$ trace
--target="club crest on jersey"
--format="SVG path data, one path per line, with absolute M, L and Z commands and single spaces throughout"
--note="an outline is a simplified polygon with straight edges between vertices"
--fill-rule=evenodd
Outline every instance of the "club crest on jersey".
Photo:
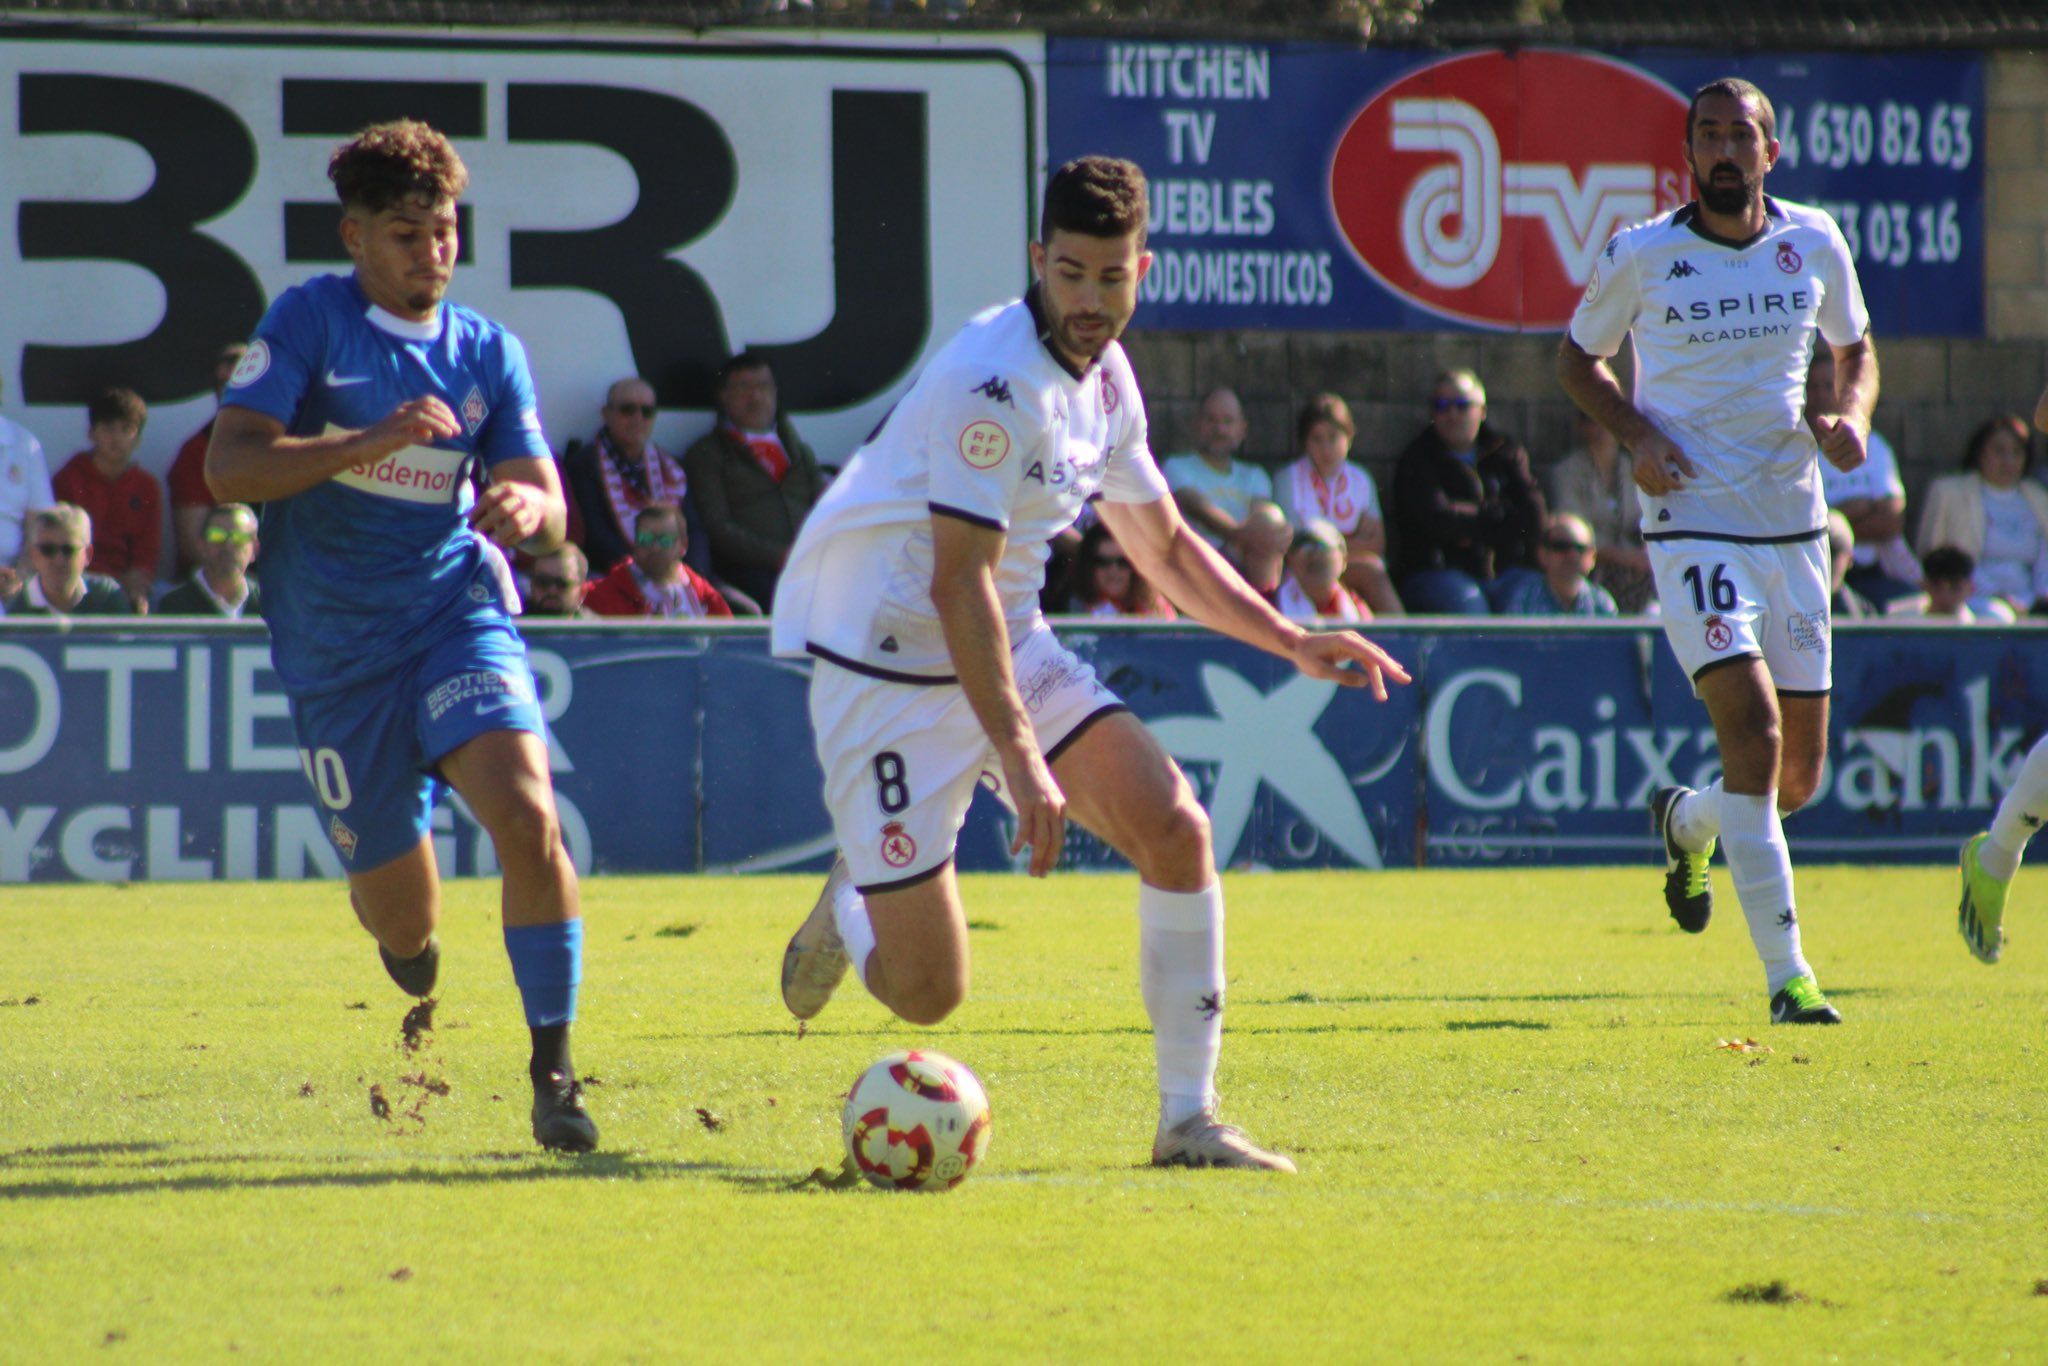
M 892 867 L 900 869 L 909 865 L 916 857 L 917 847 L 913 837 L 906 832 L 900 822 L 892 821 L 885 824 L 881 830 L 880 854 L 884 861 Z
M 1719 615 L 1707 617 L 1704 624 L 1705 641 L 1708 647 L 1717 652 L 1726 651 L 1734 641 L 1732 631 Z
M 239 388 L 252 384 L 266 374 L 270 364 L 270 351 L 266 341 L 258 339 L 251 343 L 231 373 L 228 387 Z
M 998 402 L 1016 408 L 1009 386 L 1006 381 L 999 376 L 992 375 L 981 384 L 973 387 L 969 392 L 982 394 L 993 402 Z
M 1584 293 L 1584 302 L 1593 303 L 1598 297 L 1601 285 L 1601 275 L 1599 267 L 1596 263 Z
M 1103 409 L 1106 414 L 1113 414 L 1119 406 L 1120 402 L 1119 392 L 1108 374 L 1104 372 L 1101 380 Z
M 474 385 L 463 400 L 460 411 L 468 432 L 475 433 L 488 415 L 489 410 L 479 387 Z
M 342 822 L 338 816 L 331 816 L 329 831 L 331 840 L 342 857 L 352 861 L 357 849 L 358 837 L 354 831 Z
M 977 469 L 989 470 L 1002 463 L 1009 453 L 1012 444 L 1010 435 L 1001 424 L 992 420 L 983 419 L 971 423 L 962 430 L 958 439 L 958 449 L 961 456 L 969 465 Z
M 1791 242 L 1782 240 L 1776 247 L 1775 264 L 1783 273 L 1792 274 L 1799 271 L 1803 263 L 1802 258 Z

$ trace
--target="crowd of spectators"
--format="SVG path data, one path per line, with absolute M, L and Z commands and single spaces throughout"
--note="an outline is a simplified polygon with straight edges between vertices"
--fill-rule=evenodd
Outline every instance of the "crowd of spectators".
M 1420 430 L 1386 461 L 1389 497 L 1354 451 L 1360 431 L 1344 396 L 1316 393 L 1294 415 L 1291 451 L 1248 453 L 1251 428 L 1241 396 L 1224 386 L 1205 394 L 1191 417 L 1189 447 L 1160 461 L 1183 518 L 1290 619 L 1354 623 L 1405 615 L 1634 616 L 1658 612 L 1644 547 L 1632 458 L 1599 424 L 1577 418 L 1571 448 L 1544 464 L 1490 417 L 1482 377 L 1454 368 L 1432 382 Z M 604 394 L 593 433 L 567 442 L 558 461 L 570 508 L 570 543 L 551 556 L 515 556 L 516 580 L 528 615 L 563 619 L 748 617 L 772 610 L 776 581 L 798 530 L 832 474 L 781 409 L 773 364 L 760 352 L 740 351 L 719 369 L 714 421 L 678 455 L 654 441 L 657 389 L 642 377 L 619 378 Z M 132 389 L 101 391 L 85 408 L 85 445 L 54 471 L 35 435 L 0 414 L 0 614 L 260 616 L 258 511 L 214 501 L 203 475 L 211 421 L 183 441 L 162 483 L 134 460 L 149 408 Z M 2036 475 L 2036 426 L 2010 412 L 1985 420 L 1963 445 L 1956 472 L 1934 479 L 1912 517 L 1896 451 L 1874 430 L 1866 464 L 1845 473 L 1822 461 L 1838 619 L 1911 618 L 1994 623 L 2048 613 L 2048 488 Z M 1172 620 L 1177 613 L 1090 512 L 1053 545 L 1044 603 L 1048 612 Z M 211 383 L 218 401 L 246 348 L 235 343 L 215 355 Z M 1817 360 L 1808 395 L 1824 400 L 1833 375 Z M 166 526 L 171 533 L 170 578 L 158 581 Z M 2048 393 L 2033 423 L 2048 422 Z

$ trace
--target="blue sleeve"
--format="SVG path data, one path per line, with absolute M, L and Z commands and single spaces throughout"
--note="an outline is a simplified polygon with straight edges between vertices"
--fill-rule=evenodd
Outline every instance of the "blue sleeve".
M 553 458 L 542 432 L 532 378 L 524 346 L 509 330 L 497 329 L 489 357 L 493 367 L 496 395 L 479 437 L 478 450 L 486 468 L 505 460 L 520 458 Z
M 223 402 L 267 415 L 290 427 L 319 370 L 320 360 L 325 353 L 326 329 L 320 312 L 304 289 L 296 286 L 275 299 L 259 324 L 248 350 L 229 381 Z

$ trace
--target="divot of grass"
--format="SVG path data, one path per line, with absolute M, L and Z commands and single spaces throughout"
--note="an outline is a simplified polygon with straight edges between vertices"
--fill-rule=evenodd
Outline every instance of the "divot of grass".
M 1002 925 L 995 921 L 984 919 L 971 919 L 966 922 L 969 930 L 998 931 L 1002 929 Z
M 680 939 L 687 938 L 695 934 L 700 927 L 697 923 L 676 923 L 659 928 L 655 931 L 652 937 Z
M 1805 1293 L 1792 1288 L 1779 1278 L 1766 1282 L 1751 1283 L 1739 1286 L 1727 1292 L 1723 1298 L 1731 1303 L 1748 1304 L 1763 1304 L 1783 1306 L 1808 1302 L 1809 1298 Z

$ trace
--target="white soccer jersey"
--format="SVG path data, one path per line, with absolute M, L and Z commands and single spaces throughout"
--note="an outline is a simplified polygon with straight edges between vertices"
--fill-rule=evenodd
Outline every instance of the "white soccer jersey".
M 772 640 L 777 655 L 812 654 L 875 677 L 916 682 L 953 682 L 955 674 L 931 594 L 933 516 L 950 516 L 1006 532 L 1007 544 L 994 578 L 1012 643 L 1021 640 L 1039 616 L 1038 598 L 1051 539 L 1072 524 L 1089 497 L 1141 504 L 1169 496 L 1149 449 L 1142 400 L 1123 348 L 1113 343 L 1087 369 L 1075 374 L 1046 342 L 1034 296 L 977 316 L 937 354 L 872 437 L 858 450 L 805 521 L 778 584 Z
M 1694 203 L 1622 231 L 1605 248 L 1569 327 L 1572 340 L 1591 356 L 1612 357 L 1632 331 L 1636 350 L 1635 405 L 1685 452 L 1700 473 L 1670 495 L 1640 497 L 1645 540 L 1685 537 L 1761 542 L 1807 538 L 1826 526 L 1817 443 L 1804 420 L 1805 384 L 1816 332 L 1832 345 L 1849 345 L 1864 336 L 1870 323 L 1849 249 L 1835 221 L 1820 209 L 1767 198 L 1765 228 L 1744 243 L 1709 235 Z

